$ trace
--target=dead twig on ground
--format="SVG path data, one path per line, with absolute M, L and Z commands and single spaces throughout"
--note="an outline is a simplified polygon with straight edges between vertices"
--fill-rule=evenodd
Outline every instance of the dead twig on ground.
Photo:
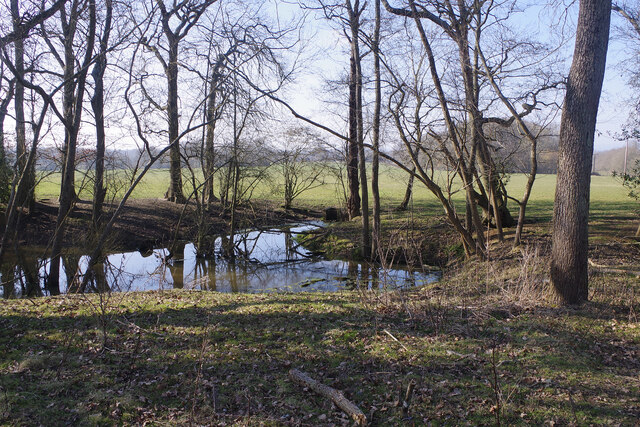
M 367 423 L 367 417 L 356 405 L 345 397 L 343 393 L 331 387 L 325 385 L 315 380 L 303 372 L 296 369 L 291 369 L 289 372 L 289 377 L 294 381 L 305 387 L 307 387 L 322 396 L 330 399 L 341 409 L 351 417 L 358 426 L 365 426 Z

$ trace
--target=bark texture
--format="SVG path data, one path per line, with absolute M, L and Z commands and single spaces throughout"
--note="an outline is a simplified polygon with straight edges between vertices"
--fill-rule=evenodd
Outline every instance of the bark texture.
M 352 48 L 350 60 L 349 95 L 349 137 L 347 143 L 346 155 L 347 159 L 347 177 L 349 193 L 347 203 L 347 208 L 349 219 L 352 219 L 360 214 L 361 202 L 359 192 L 358 163 L 358 132 L 357 109 L 357 61 L 360 59 L 355 57 Z
M 171 144 L 170 155 L 170 185 L 167 191 L 166 198 L 171 201 L 182 204 L 186 202 L 182 189 L 182 182 L 181 163 L 180 146 L 177 142 L 179 135 L 178 89 L 178 42 L 173 34 L 169 31 L 165 31 L 169 44 L 169 60 L 165 71 L 168 85 L 168 90 L 167 111 L 169 130 L 169 144 Z
M 597 112 L 604 75 L 609 35 L 611 8 L 611 0 L 581 0 L 573 61 L 567 83 L 567 88 L 561 122 L 557 183 L 554 207 L 551 278 L 558 302 L 562 304 L 578 304 L 588 299 L 588 225 L 590 182 L 594 138 Z
M 382 102 L 381 91 L 380 50 L 379 52 L 380 40 L 381 10 L 380 0 L 375 0 L 375 23 L 372 49 L 374 56 L 375 101 L 372 128 L 373 156 L 372 161 L 372 173 L 371 182 L 373 202 L 372 246 L 372 259 L 376 258 L 380 249 L 380 230 L 381 226 L 380 215 L 379 170 L 379 150 L 380 128 L 381 102 Z
M 99 54 L 96 58 L 92 74 L 95 85 L 94 94 L 91 100 L 91 105 L 95 116 L 96 132 L 96 149 L 95 172 L 92 218 L 94 229 L 98 229 L 102 221 L 103 205 L 106 194 L 106 188 L 104 182 L 105 148 L 106 143 L 105 138 L 104 105 L 104 75 L 107 65 L 107 61 L 106 57 L 111 26 L 112 10 L 112 0 L 105 0 L 106 14 L 104 28 L 102 37 L 100 41 L 100 50 Z
M 18 79 L 15 85 L 14 101 L 15 115 L 16 147 L 17 171 L 18 176 L 24 174 L 24 184 L 19 192 L 16 196 L 16 205 L 27 207 L 31 213 L 34 206 L 35 169 L 26 167 L 28 154 L 26 143 L 26 132 L 24 106 L 24 87 Z M 14 43 L 14 48 L 15 68 L 21 79 L 25 74 L 24 57 L 24 42 L 22 38 L 18 38 Z M 19 9 L 19 0 L 11 0 L 11 9 L 14 31 L 18 31 L 20 27 L 22 19 Z

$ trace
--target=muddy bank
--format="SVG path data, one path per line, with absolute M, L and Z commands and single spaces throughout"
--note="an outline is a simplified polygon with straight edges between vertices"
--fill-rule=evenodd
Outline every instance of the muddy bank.
M 434 267 L 438 269 L 443 269 L 464 260 L 464 250 L 455 231 L 443 217 L 435 217 L 427 219 L 420 219 L 411 224 L 407 224 L 404 220 L 400 221 L 386 220 L 382 222 L 380 247 L 376 257 L 377 261 L 385 266 L 404 265 L 416 268 Z M 329 259 L 340 259 L 363 260 L 361 240 L 361 219 L 356 217 L 353 221 L 333 222 L 328 228 L 315 231 L 306 235 L 299 236 L 298 241 L 311 251 L 322 255 Z
M 411 221 L 403 217 L 382 220 L 381 245 L 377 260 L 384 265 L 405 265 L 415 268 L 435 267 L 454 276 L 465 270 L 475 271 L 478 263 L 484 263 L 474 257 L 467 259 L 458 235 L 444 216 L 427 217 L 418 217 Z M 590 270 L 594 273 L 617 273 L 633 275 L 640 271 L 640 241 L 631 235 L 637 224 L 637 220 L 628 218 L 610 218 L 608 226 L 622 231 L 613 239 L 607 237 L 599 227 L 592 227 L 589 245 L 589 260 Z M 515 228 L 505 228 L 504 241 L 499 241 L 496 229 L 490 229 L 487 237 L 489 242 L 488 261 L 497 262 L 516 269 L 521 268 L 523 254 L 541 259 L 546 266 L 550 265 L 551 237 L 550 230 L 551 224 L 546 221 L 525 226 L 520 247 L 516 248 L 512 245 Z M 337 222 L 331 223 L 330 227 L 305 235 L 299 236 L 298 241 L 308 249 L 331 259 L 362 260 L 362 254 L 360 230 L 361 224 L 359 217 L 351 221 Z
M 140 248 L 165 246 L 174 240 L 193 240 L 197 234 L 197 219 L 195 213 L 195 204 L 183 205 L 172 203 L 162 199 L 137 199 L 129 201 L 120 215 L 109 238 L 109 250 L 135 250 Z M 296 209 L 287 211 L 279 207 L 277 203 L 265 201 L 259 201 L 238 208 L 238 229 L 277 225 L 319 218 L 320 212 L 310 210 Z M 58 206 L 57 200 L 40 200 L 36 205 L 34 212 L 21 218 L 16 236 L 19 245 L 27 244 L 47 247 L 54 232 Z M 91 201 L 79 201 L 68 218 L 64 238 L 64 247 L 90 248 L 94 235 L 91 230 Z M 223 212 L 219 203 L 213 203 L 206 217 L 207 234 L 213 236 L 226 233 L 228 229 L 229 213 Z M 117 206 L 112 203 L 105 206 L 107 219 Z

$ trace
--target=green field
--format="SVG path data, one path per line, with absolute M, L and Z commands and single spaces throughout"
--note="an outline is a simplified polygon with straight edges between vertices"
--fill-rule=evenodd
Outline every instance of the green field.
M 593 176 L 591 187 L 591 212 L 593 217 L 616 215 L 621 216 L 628 216 L 638 207 L 637 203 L 627 197 L 627 192 L 618 180 L 609 176 Z M 539 175 L 534 186 L 528 210 L 529 216 L 541 220 L 549 220 L 551 217 L 555 188 L 556 175 Z M 391 210 L 399 204 L 404 195 L 407 178 L 407 174 L 395 167 L 384 165 L 381 168 L 380 187 L 383 210 Z M 341 189 L 335 177 L 327 173 L 323 185 L 304 193 L 293 203 L 298 206 L 313 207 L 323 207 L 340 205 Z M 169 174 L 167 169 L 156 169 L 149 172 L 133 193 L 132 198 L 162 198 L 169 184 Z M 427 214 L 441 213 L 442 209 L 434 196 L 417 180 L 414 186 L 413 206 Z M 56 198 L 59 193 L 60 174 L 51 174 L 42 180 L 37 188 L 37 197 L 41 199 Z M 268 180 L 258 185 L 254 193 L 254 198 L 278 200 L 279 195 L 273 190 L 279 183 L 279 176 L 273 173 Z M 513 174 L 510 178 L 507 187 L 510 195 L 516 198 L 521 198 L 527 178 L 522 174 Z M 84 199 L 91 199 L 91 181 L 79 172 L 76 178 L 78 187 L 82 189 L 79 196 Z M 452 196 L 461 209 L 464 197 L 461 191 Z M 192 189 L 185 180 L 185 192 L 189 193 Z M 116 198 L 121 197 L 125 190 L 121 190 L 115 193 Z M 513 213 L 517 212 L 517 207 L 511 201 Z M 123 173 L 114 175 L 122 179 Z

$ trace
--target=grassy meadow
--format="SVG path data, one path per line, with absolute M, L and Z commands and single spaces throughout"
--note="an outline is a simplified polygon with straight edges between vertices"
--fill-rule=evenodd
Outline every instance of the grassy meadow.
M 627 192 L 618 180 L 610 176 L 593 176 L 591 186 L 591 212 L 594 217 L 617 215 L 628 217 L 639 204 L 627 197 Z M 342 198 L 342 189 L 334 174 L 328 173 L 323 178 L 323 184 L 304 193 L 295 200 L 294 205 L 306 207 L 320 208 L 339 205 Z M 528 210 L 529 216 L 543 221 L 550 220 L 552 213 L 556 176 L 548 175 L 538 175 L 530 200 Z M 405 193 L 407 174 L 398 168 L 388 165 L 381 165 L 380 190 L 383 210 L 391 210 L 399 204 Z M 132 194 L 132 198 L 162 198 L 169 185 L 169 169 L 151 169 Z M 417 179 L 414 186 L 413 207 L 426 215 L 439 214 L 442 210 L 436 199 Z M 267 179 L 259 184 L 253 194 L 255 198 L 278 200 L 279 196 L 276 189 L 281 183 L 281 177 L 274 170 Z M 59 193 L 60 174 L 56 173 L 48 175 L 42 179 L 36 190 L 37 199 L 57 198 Z M 526 176 L 522 174 L 512 174 L 509 178 L 507 188 L 510 195 L 520 199 L 526 183 Z M 84 199 L 91 199 L 91 178 L 78 171 L 76 179 L 80 197 Z M 113 175 L 119 183 L 120 191 L 111 191 L 111 197 L 120 198 L 125 193 L 124 172 L 117 172 Z M 452 198 L 462 210 L 465 195 L 459 190 Z M 184 180 L 185 193 L 189 194 L 192 188 L 185 175 Z M 511 202 L 514 215 L 517 210 L 515 203 Z
M 637 227 L 631 221 L 637 219 L 640 211 L 640 203 L 627 197 L 628 193 L 619 180 L 610 176 L 592 176 L 590 213 L 591 239 L 604 242 L 616 236 L 632 235 Z M 399 213 L 394 210 L 404 198 L 408 174 L 396 167 L 389 165 L 381 165 L 380 188 L 383 226 L 395 227 L 410 215 L 412 220 L 425 223 L 444 212 L 434 195 L 419 181 L 415 180 L 412 207 L 409 213 Z M 552 217 L 556 180 L 556 175 L 540 174 L 537 178 L 527 208 L 527 221 L 539 224 L 549 224 Z M 294 201 L 293 206 L 320 210 L 332 206 L 341 206 L 344 202 L 343 189 L 335 174 L 328 172 L 324 175 L 322 184 L 303 193 Z M 151 169 L 131 195 L 133 199 L 162 198 L 169 185 L 169 169 Z M 274 167 L 264 180 L 260 181 L 252 193 L 254 199 L 270 200 L 280 204 L 281 197 L 277 189 L 282 183 L 281 176 Z M 36 190 L 39 199 L 55 199 L 59 193 L 60 174 L 50 174 L 41 180 Z M 507 188 L 510 196 L 518 199 L 522 196 L 526 183 L 526 175 L 512 173 L 509 177 Z M 80 198 L 87 200 L 92 199 L 92 183 L 89 175 L 78 172 L 76 178 Z M 119 191 L 109 190 L 107 199 L 116 200 L 122 197 L 126 188 L 125 171 L 111 172 L 113 182 L 119 182 Z M 464 212 L 464 195 L 458 187 L 452 197 L 459 212 Z M 342 229 L 352 236 L 358 236 L 357 224 L 344 223 Z M 189 195 L 193 189 L 186 174 L 183 178 L 185 194 Z M 512 201 L 508 201 L 513 216 L 517 217 L 519 207 Z M 533 232 L 547 233 L 549 228 L 533 228 Z M 507 236 L 513 233 L 512 229 L 507 231 Z

